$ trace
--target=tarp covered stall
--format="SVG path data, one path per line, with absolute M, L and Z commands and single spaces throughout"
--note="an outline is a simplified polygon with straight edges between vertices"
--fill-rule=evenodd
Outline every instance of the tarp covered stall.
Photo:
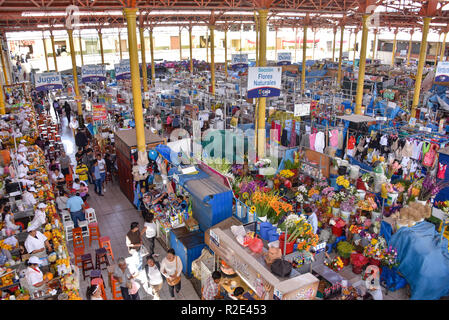
M 391 238 L 390 244 L 398 250 L 399 271 L 405 278 L 410 285 L 412 293 L 411 300 L 433 300 L 438 299 L 449 294 L 449 262 L 448 241 L 444 236 L 441 240 L 440 234 L 435 229 L 433 224 L 423 221 L 412 227 L 402 227 Z

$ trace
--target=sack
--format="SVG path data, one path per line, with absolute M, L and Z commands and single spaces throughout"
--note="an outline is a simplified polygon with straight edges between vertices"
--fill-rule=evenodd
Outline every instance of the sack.
M 287 261 L 281 259 L 277 259 L 272 263 L 271 268 L 271 272 L 276 275 L 280 277 L 285 277 L 289 276 L 292 270 L 292 265 Z
M 265 255 L 265 261 L 267 265 L 271 265 L 275 260 L 282 258 L 282 251 L 280 248 L 270 247 Z

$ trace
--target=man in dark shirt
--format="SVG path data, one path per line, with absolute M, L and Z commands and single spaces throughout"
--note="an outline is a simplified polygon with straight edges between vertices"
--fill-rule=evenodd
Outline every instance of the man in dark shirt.
M 83 148 L 88 145 L 88 140 L 87 136 L 85 132 L 85 129 L 80 129 L 75 136 L 75 142 L 77 147 L 79 148 Z

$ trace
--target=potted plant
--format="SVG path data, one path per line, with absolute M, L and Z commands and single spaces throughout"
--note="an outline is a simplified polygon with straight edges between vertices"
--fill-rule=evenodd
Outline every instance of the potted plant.
M 346 241 L 340 241 L 337 245 L 337 249 L 338 253 L 342 260 L 345 266 L 349 265 L 351 253 L 354 251 L 354 246 L 350 243 Z

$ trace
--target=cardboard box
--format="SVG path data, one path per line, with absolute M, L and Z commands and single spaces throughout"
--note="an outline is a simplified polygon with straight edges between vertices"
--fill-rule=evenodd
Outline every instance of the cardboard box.
M 188 230 L 190 231 L 194 231 L 199 230 L 199 225 L 197 221 L 192 217 L 189 218 L 189 219 L 185 221 L 185 224 Z

